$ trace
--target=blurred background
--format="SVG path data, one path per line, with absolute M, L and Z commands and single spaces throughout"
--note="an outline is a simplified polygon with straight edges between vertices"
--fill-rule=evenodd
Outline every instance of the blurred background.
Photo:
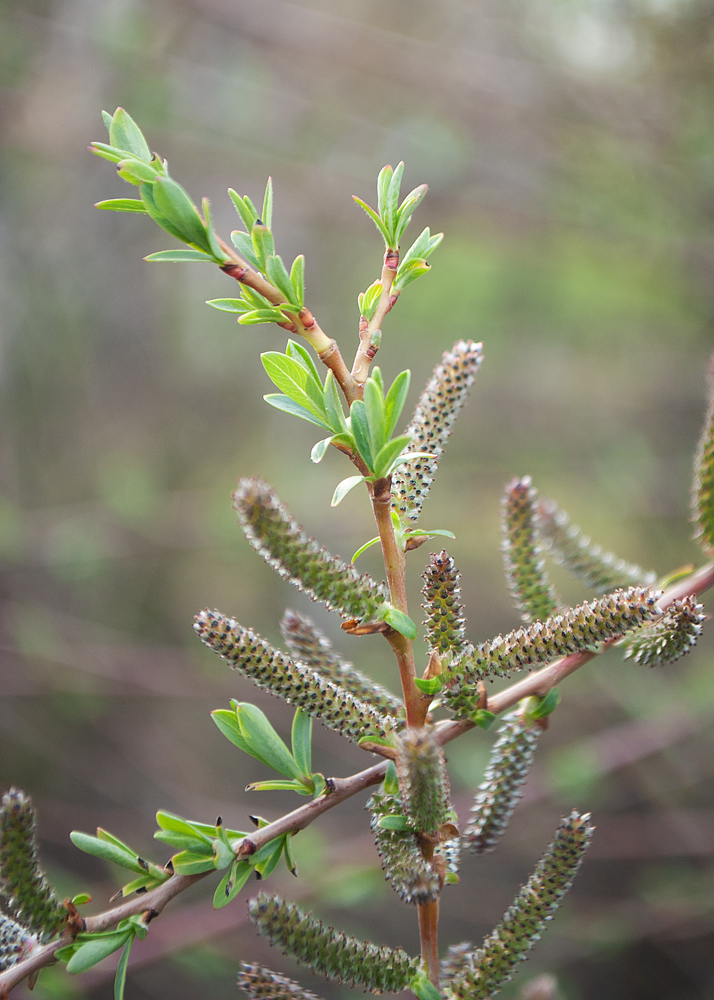
M 121 884 L 121 873 L 75 851 L 68 832 L 105 827 L 157 862 L 167 855 L 152 839 L 156 808 L 247 830 L 249 812 L 274 818 L 297 804 L 289 795 L 243 794 L 244 785 L 265 774 L 222 738 L 208 716 L 232 697 L 257 702 L 286 734 L 292 712 L 237 677 L 192 634 L 192 615 L 216 606 L 279 645 L 278 623 L 286 605 L 311 614 L 348 659 L 394 686 L 392 664 L 377 636 L 356 640 L 269 570 L 241 537 L 229 499 L 238 475 L 258 474 L 270 481 L 303 525 L 345 558 L 374 533 L 365 499 L 355 491 L 334 511 L 328 499 L 346 468 L 337 453 L 312 466 L 313 430 L 264 405 L 260 350 L 284 350 L 285 334 L 275 327 L 242 328 L 202 303 L 238 291 L 215 267 L 145 264 L 141 257 L 173 244 L 146 219 L 94 211 L 97 200 L 134 195 L 86 145 L 106 138 L 99 111 L 126 106 L 193 198 L 211 197 L 219 233 L 237 226 L 226 188 L 260 199 L 268 173 L 275 183 L 274 230 L 284 259 L 306 253 L 309 305 L 349 359 L 356 345 L 358 293 L 380 275 L 381 239 L 350 195 L 373 201 L 378 168 L 405 159 L 407 189 L 426 180 L 431 190 L 411 228 L 447 232 L 429 275 L 407 290 L 386 323 L 379 361 L 387 377 L 412 368 L 412 404 L 441 353 L 460 337 L 484 341 L 486 360 L 424 511 L 422 526 L 450 528 L 473 642 L 517 626 L 500 567 L 499 502 L 505 481 L 525 473 L 605 547 L 660 573 L 701 560 L 688 521 L 691 458 L 703 417 L 714 300 L 714 8 L 703 0 L 403 0 L 385 5 L 368 0 L 7 0 L 0 4 L 1 195 L 0 770 L 1 783 L 31 792 L 38 809 L 43 862 L 63 896 L 89 889 L 97 913 Z M 563 910 L 506 997 L 542 971 L 555 974 L 564 1000 L 714 997 L 714 650 L 707 634 L 695 652 L 670 668 L 646 671 L 610 654 L 568 681 L 523 802 L 499 851 L 485 859 L 465 858 L 461 885 L 444 890 L 443 946 L 489 933 L 569 809 L 592 810 L 597 828 L 591 853 Z M 313 980 L 255 937 L 242 900 L 214 913 L 208 879 L 175 903 L 133 952 L 128 997 L 234 997 L 238 960 L 259 959 L 331 999 L 351 992 Z M 416 920 L 383 881 L 363 810 L 365 794 L 295 838 L 300 878 L 275 874 L 270 886 L 352 933 L 417 950 Z M 455 802 L 464 819 L 493 737 L 479 731 L 448 748 Z M 112 996 L 109 961 L 79 980 L 53 969 L 41 973 L 34 997 Z M 316 767 L 345 776 L 367 765 L 365 754 L 316 725 Z M 427 546 L 411 556 L 414 618 Z M 563 598 L 575 603 L 588 594 L 556 574 Z M 373 550 L 360 560 L 365 571 L 380 572 Z

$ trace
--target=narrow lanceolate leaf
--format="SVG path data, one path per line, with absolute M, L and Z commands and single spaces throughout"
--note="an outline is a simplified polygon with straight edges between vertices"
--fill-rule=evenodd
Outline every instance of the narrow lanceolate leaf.
M 397 717 L 404 714 L 404 707 L 400 699 L 354 667 L 351 663 L 344 661 L 335 653 L 329 639 L 320 631 L 309 617 L 287 609 L 280 624 L 282 634 L 293 658 L 371 706 L 380 713 Z
M 450 813 L 449 786 L 443 753 L 429 729 L 407 729 L 400 734 L 397 742 L 395 764 L 404 813 L 418 832 L 435 837 L 441 825 L 447 820 Z
M 462 717 L 470 717 L 479 706 L 479 695 L 475 687 L 478 680 L 500 676 L 505 677 L 518 670 L 541 666 L 562 656 L 586 650 L 604 641 L 621 637 L 658 616 L 657 593 L 645 588 L 634 587 L 626 591 L 617 591 L 602 598 L 581 605 L 503 636 L 498 636 L 464 655 L 453 668 L 444 672 L 440 698 L 447 707 Z
M 528 729 L 518 711 L 504 718 L 491 752 L 489 764 L 476 795 L 469 822 L 463 833 L 463 842 L 473 853 L 480 854 L 491 852 L 505 831 L 518 800 L 522 795 L 535 753 L 541 729 L 538 725 Z
M 545 553 L 597 593 L 605 593 L 615 589 L 633 586 L 651 586 L 656 582 L 657 574 L 632 563 L 628 563 L 597 545 L 576 525 L 572 524 L 568 515 L 555 502 L 543 500 L 538 504 L 537 521 L 538 530 L 543 540 Z
M 704 424 L 695 457 L 692 498 L 693 506 L 693 518 L 695 525 L 695 537 L 708 555 L 714 552 L 714 356 L 710 361 L 708 377 L 708 404 Z
M 431 453 L 435 458 L 420 458 L 399 467 L 392 478 L 393 508 L 403 520 L 417 520 L 435 474 L 438 464 L 456 418 L 466 399 L 467 393 L 474 381 L 482 360 L 482 345 L 469 341 L 458 341 L 451 350 L 444 353 L 418 403 L 407 431 L 413 437 L 409 451 Z
M 507 486 L 502 502 L 502 549 L 506 576 L 510 592 L 523 620 L 528 621 L 547 618 L 555 612 L 559 602 L 555 591 L 548 579 L 542 555 L 542 545 L 537 528 L 537 491 L 532 487 L 530 476 L 522 479 L 515 479 Z
M 380 713 L 339 686 L 308 667 L 294 662 L 282 653 L 272 647 L 257 634 L 215 611 L 204 610 L 196 616 L 194 627 L 203 642 L 224 658 L 231 666 L 247 676 L 257 685 L 301 708 L 309 715 L 320 719 L 324 725 L 355 741 L 373 735 L 388 739 L 394 730 L 395 720 Z
M 703 606 L 696 601 L 695 595 L 691 595 L 680 600 L 675 600 L 660 618 L 634 633 L 627 641 L 625 657 L 634 659 L 637 663 L 652 667 L 673 662 L 690 651 L 697 641 L 702 629 L 702 624 L 706 617 L 703 613 Z
M 328 979 L 364 987 L 367 991 L 395 993 L 405 989 L 418 970 L 419 961 L 400 949 L 393 949 L 358 940 L 326 926 L 310 914 L 278 898 L 262 894 L 249 902 L 249 912 L 251 919 L 261 933 L 284 952 Z
M 299 984 L 268 969 L 256 964 L 241 963 L 241 970 L 238 976 L 238 985 L 247 995 L 252 1000 L 320 1000 L 315 994 L 303 988 Z
M 0 912 L 0 972 L 9 968 L 26 957 L 37 943 L 37 939 L 28 932 L 25 928 L 9 917 Z
M 378 825 L 384 817 L 404 815 L 400 797 L 377 792 L 367 801 L 366 808 L 372 813 L 370 824 L 386 878 L 403 901 L 410 904 L 423 904 L 438 898 L 443 880 L 436 869 L 424 858 L 413 829 L 391 829 Z
M 460 602 L 459 572 L 455 568 L 453 559 L 443 549 L 439 555 L 431 553 L 429 563 L 422 575 L 424 582 L 422 590 L 424 611 L 426 615 L 423 623 L 426 627 L 425 639 L 431 649 L 436 650 L 440 655 L 451 654 L 458 655 L 466 649 L 466 641 L 464 632 L 465 620 L 463 608 Z
M 45 940 L 56 934 L 66 921 L 67 912 L 58 901 L 38 864 L 35 828 L 35 815 L 30 798 L 22 791 L 13 788 L 2 796 L 0 819 L 0 892 L 6 899 L 10 914 L 30 932 Z
M 361 575 L 349 564 L 330 554 L 302 530 L 269 486 L 258 478 L 240 480 L 233 498 L 241 526 L 249 542 L 279 574 L 305 592 L 314 600 L 323 602 L 329 609 L 336 609 L 346 618 L 377 620 L 381 608 L 388 599 L 386 588 L 366 575 Z
M 570 816 L 563 819 L 554 839 L 529 879 L 505 914 L 501 922 L 485 940 L 480 948 L 471 952 L 459 951 L 452 956 L 453 976 L 445 985 L 456 1000 L 485 1000 L 494 996 L 513 976 L 518 965 L 526 960 L 530 951 L 555 913 L 563 897 L 570 887 L 589 843 L 593 830 L 588 813 L 581 816 L 574 810 Z

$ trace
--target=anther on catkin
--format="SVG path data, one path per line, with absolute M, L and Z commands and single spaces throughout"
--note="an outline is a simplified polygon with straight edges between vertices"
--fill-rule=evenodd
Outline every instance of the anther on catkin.
M 543 541 L 543 551 L 557 563 L 597 593 L 603 594 L 616 589 L 637 586 L 653 586 L 657 579 L 657 574 L 620 558 L 612 553 L 605 551 L 584 534 L 581 528 L 571 523 L 569 516 L 553 501 L 541 500 L 537 509 L 537 527 Z
M 450 967 L 455 971 L 445 984 L 448 996 L 457 1000 L 485 1000 L 494 996 L 513 976 L 518 965 L 525 960 L 534 944 L 538 941 L 547 922 L 552 919 L 563 897 L 570 887 L 589 843 L 593 830 L 588 813 L 581 816 L 574 810 L 570 816 L 563 819 L 554 839 L 529 879 L 505 914 L 501 922 L 485 940 L 480 948 L 469 952 L 462 946 L 451 956 Z
M 358 670 L 350 663 L 342 660 L 335 652 L 330 641 L 316 626 L 310 617 L 287 609 L 279 626 L 293 659 L 310 668 L 325 678 L 337 684 L 357 698 L 369 704 L 378 711 L 396 717 L 405 713 L 403 703 L 386 689 Z
M 541 730 L 537 725 L 530 728 L 526 725 L 520 712 L 516 711 L 504 717 L 491 751 L 490 761 L 476 795 L 468 823 L 462 835 L 462 841 L 473 853 L 481 854 L 491 852 L 507 828 L 518 800 L 521 796 L 532 764 Z
M 393 718 L 383 715 L 368 704 L 356 698 L 343 688 L 301 664 L 295 663 L 256 634 L 218 612 L 206 609 L 196 616 L 194 628 L 204 643 L 225 659 L 231 667 L 246 675 L 258 686 L 301 708 L 311 716 L 317 718 L 326 726 L 355 741 L 370 735 L 386 738 L 394 731 L 396 722 Z
M 276 572 L 303 591 L 312 599 L 324 603 L 328 609 L 336 609 L 346 618 L 357 618 L 369 621 L 378 620 L 380 610 L 389 597 L 386 588 L 365 574 L 359 574 L 352 565 L 332 556 L 298 525 L 270 487 L 259 478 L 245 478 L 240 480 L 234 496 L 234 506 L 238 514 L 240 524 L 249 542 Z
M 466 648 L 464 611 L 460 601 L 459 573 L 455 567 L 453 558 L 448 556 L 447 551 L 443 550 L 438 554 L 431 553 L 429 562 L 422 575 L 424 583 L 422 590 L 424 611 L 426 616 L 423 623 L 426 627 L 425 639 L 431 650 L 435 650 L 440 656 L 462 653 Z
M 447 821 L 450 815 L 449 783 L 442 749 L 435 741 L 432 731 L 426 728 L 405 730 L 397 737 L 395 766 L 404 813 L 417 831 L 431 837 L 435 837 L 441 825 Z
M 326 926 L 311 914 L 274 896 L 261 895 L 249 901 L 250 918 L 262 935 L 284 952 L 328 979 L 353 986 L 358 985 L 373 993 L 398 992 L 406 988 L 418 971 L 419 960 L 411 957 L 401 949 L 392 949 L 359 940 Z
M 469 718 L 480 706 L 480 695 L 476 687 L 477 680 L 506 676 L 518 670 L 541 666 L 562 656 L 586 650 L 592 645 L 623 636 L 661 614 L 657 604 L 659 593 L 636 586 L 627 591 L 620 590 L 592 602 L 588 602 L 547 619 L 486 642 L 464 656 L 443 674 L 444 686 L 440 693 L 443 704 L 461 717 Z
M 7 901 L 7 907 L 11 914 L 23 927 L 43 941 L 49 939 L 61 929 L 67 919 L 67 911 L 57 900 L 38 863 L 35 827 L 35 814 L 30 797 L 21 791 L 13 788 L 2 796 L 0 815 L 0 891 Z
M 549 581 L 543 558 L 541 541 L 537 528 L 537 492 L 532 486 L 530 476 L 519 479 L 514 479 L 506 488 L 502 503 L 502 551 L 507 582 L 514 602 L 524 621 L 544 619 L 555 613 L 559 602 L 555 590 Z
M 305 989 L 294 981 L 257 964 L 241 963 L 241 969 L 237 981 L 238 985 L 247 995 L 252 1000 L 321 1000 L 315 994 Z
M 706 617 L 703 613 L 703 606 L 697 602 L 695 594 L 675 601 L 668 607 L 660 618 L 646 625 L 626 640 L 625 658 L 631 658 L 640 664 L 651 667 L 672 663 L 692 649 L 696 643 L 702 630 L 702 624 Z
M 413 436 L 409 452 L 427 452 L 435 458 L 421 458 L 402 464 L 394 473 L 392 479 L 393 508 L 403 520 L 417 521 L 437 469 L 439 460 L 458 414 L 465 402 L 468 391 L 474 381 L 482 361 L 482 344 L 469 341 L 458 341 L 451 350 L 444 353 L 416 406 L 414 414 L 406 432 Z
M 383 817 L 403 815 L 403 807 L 399 797 L 376 791 L 365 805 L 371 813 L 370 824 L 386 878 L 403 901 L 410 904 L 423 904 L 438 898 L 443 881 L 436 869 L 423 857 L 414 830 L 382 829 L 378 823 Z

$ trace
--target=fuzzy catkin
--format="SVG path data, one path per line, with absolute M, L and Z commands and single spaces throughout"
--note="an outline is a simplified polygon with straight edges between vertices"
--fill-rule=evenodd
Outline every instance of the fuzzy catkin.
M 627 639 L 625 658 L 631 658 L 641 665 L 652 667 L 672 663 L 691 650 L 696 643 L 702 630 L 702 624 L 706 617 L 703 613 L 703 606 L 697 602 L 695 594 L 676 600 L 666 609 L 662 617 L 638 630 L 632 637 Z
M 460 602 L 459 572 L 455 569 L 453 558 L 443 549 L 439 554 L 431 553 L 429 562 L 422 575 L 425 584 L 422 589 L 423 607 L 426 616 L 423 623 L 426 627 L 425 639 L 430 649 L 434 650 L 441 656 L 451 654 L 457 655 L 463 652 L 466 647 L 464 610 Z
M 280 624 L 282 634 L 293 658 L 339 686 L 382 713 L 397 717 L 404 714 L 404 704 L 389 691 L 355 668 L 351 663 L 343 661 L 334 651 L 329 640 L 315 625 L 309 617 L 287 609 Z
M 450 816 L 449 783 L 442 749 L 436 742 L 430 729 L 406 729 L 397 737 L 395 766 L 404 813 L 418 832 L 434 838 L 440 827 Z
M 0 973 L 25 958 L 37 943 L 37 939 L 25 928 L 9 917 L 0 912 Z
M 328 979 L 353 986 L 358 985 L 373 993 L 398 992 L 406 988 L 418 971 L 419 960 L 411 957 L 401 949 L 393 949 L 362 941 L 326 926 L 319 920 L 292 904 L 286 903 L 278 897 L 262 894 L 248 902 L 250 918 L 261 933 L 284 952 Z
M 653 587 L 657 579 L 656 572 L 646 570 L 636 564 L 630 563 L 603 549 L 582 532 L 578 526 L 571 523 L 569 516 L 554 501 L 544 500 L 537 505 L 537 525 L 546 554 L 597 593 L 603 594 L 616 589 L 637 586 Z
M 694 478 L 692 490 L 692 515 L 695 526 L 694 536 L 708 556 L 714 552 L 714 353 L 709 360 L 708 383 L 708 403 L 704 424 L 697 448 L 694 465 Z
M 315 994 L 303 988 L 294 981 L 257 964 L 241 963 L 241 969 L 237 981 L 238 985 L 248 996 L 252 1000 L 320 1000 Z
M 412 460 L 399 466 L 392 477 L 392 507 L 403 520 L 418 520 L 423 503 L 427 496 L 441 456 L 457 416 L 465 402 L 468 391 L 474 381 L 483 359 L 482 344 L 463 340 L 456 343 L 452 349 L 444 353 L 416 406 L 414 414 L 406 432 L 413 436 L 408 452 L 427 452 L 435 457 Z
M 657 604 L 659 593 L 645 588 L 634 587 L 625 592 L 621 590 L 533 624 L 487 642 L 462 657 L 460 661 L 444 673 L 444 684 L 440 696 L 445 706 L 461 717 L 469 718 L 480 706 L 480 697 L 476 687 L 477 680 L 509 676 L 514 671 L 543 665 L 559 657 L 586 650 L 592 645 L 623 636 L 659 615 Z
M 525 725 L 521 714 L 517 711 L 504 718 L 491 752 L 490 760 L 482 782 L 476 794 L 469 821 L 463 833 L 463 842 L 473 853 L 482 854 L 492 851 L 507 827 L 518 800 L 523 795 L 523 788 L 532 764 L 541 730 L 537 725 L 530 728 Z
M 377 711 L 342 688 L 304 665 L 295 663 L 256 634 L 218 612 L 205 609 L 196 616 L 194 628 L 204 643 L 225 659 L 231 667 L 246 675 L 258 686 L 301 708 L 311 716 L 317 718 L 326 726 L 355 741 L 370 735 L 386 738 L 395 731 L 396 720 Z
M 479 949 L 468 951 L 463 945 L 450 956 L 451 977 L 445 984 L 447 997 L 456 1000 L 486 1000 L 496 995 L 513 976 L 519 963 L 525 961 L 548 921 L 552 919 L 563 897 L 570 887 L 592 835 L 593 828 L 588 814 L 580 815 L 575 811 L 563 819 L 554 839 L 529 879 L 505 914 L 501 922 L 485 940 Z
M 67 912 L 57 899 L 38 864 L 35 825 L 35 814 L 30 797 L 20 790 L 13 788 L 2 796 L 0 814 L 0 892 L 5 896 L 10 913 L 24 928 L 44 941 L 56 934 L 66 921 Z
M 399 797 L 377 792 L 368 801 L 366 807 L 372 813 L 370 824 L 386 878 L 403 901 L 409 904 L 424 904 L 437 898 L 441 889 L 441 879 L 438 873 L 424 857 L 419 847 L 414 830 L 392 830 L 379 827 L 381 817 L 403 815 L 403 807 Z
M 507 582 L 514 602 L 523 620 L 527 622 L 546 618 L 555 613 L 559 602 L 555 590 L 549 581 L 543 558 L 542 547 L 536 524 L 537 492 L 532 486 L 530 476 L 512 481 L 506 488 L 502 503 L 502 551 Z
M 352 617 L 369 621 L 378 620 L 380 611 L 388 600 L 388 592 L 383 584 L 379 584 L 366 574 L 360 575 L 353 566 L 331 555 L 298 525 L 270 487 L 259 478 L 245 478 L 240 480 L 234 496 L 234 506 L 238 514 L 240 524 L 249 542 L 276 572 L 303 591 L 313 600 L 323 602 L 328 609 L 336 609 L 346 618 Z

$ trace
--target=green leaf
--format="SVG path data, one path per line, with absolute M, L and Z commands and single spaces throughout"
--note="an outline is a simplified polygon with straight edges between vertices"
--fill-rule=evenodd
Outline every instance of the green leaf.
M 496 715 L 485 709 L 478 709 L 473 714 L 471 718 L 475 725 L 485 730 L 489 729 L 492 724 L 496 719 Z
M 267 180 L 264 197 L 262 214 L 261 218 L 266 227 L 270 229 L 272 225 L 273 192 L 272 177 L 269 176 Z
M 442 1000 L 442 995 L 437 987 L 431 983 L 426 972 L 422 971 L 409 983 L 408 988 L 414 993 L 419 1000 Z
M 360 547 L 353 555 L 350 562 L 354 563 L 359 556 L 366 550 L 373 545 L 381 541 L 379 535 L 374 537 Z
M 561 699 L 561 694 L 557 688 L 552 688 L 544 697 L 531 696 L 526 702 L 525 707 L 525 714 L 531 719 L 537 720 L 545 718 L 551 714 L 557 707 Z
M 278 389 L 294 400 L 304 405 L 311 402 L 306 389 L 310 376 L 303 365 L 286 354 L 272 351 L 261 354 L 261 361 L 268 376 Z M 321 416 L 318 410 L 315 415 Z
M 401 291 L 415 280 L 428 272 L 432 268 L 425 260 L 419 259 L 415 259 L 409 261 L 406 265 L 400 266 L 392 286 L 394 291 Z
M 364 388 L 363 399 L 369 432 L 372 453 L 375 457 L 385 444 L 387 440 L 383 395 L 376 380 L 372 377 L 367 379 Z
M 270 255 L 266 261 L 266 272 L 268 279 L 283 295 L 288 303 L 296 305 L 296 311 L 300 311 L 295 302 L 295 295 L 292 283 L 289 275 L 280 256 L 278 255 Z
M 417 629 L 416 625 L 410 617 L 405 613 L 389 605 L 386 604 L 381 616 L 393 629 L 412 641 L 417 638 Z
M 391 830 L 402 831 L 413 828 L 405 815 L 390 815 L 381 817 L 377 824 L 378 828 Z
M 231 240 L 238 251 L 249 264 L 257 270 L 260 270 L 260 265 L 255 255 L 252 242 L 248 234 L 241 231 L 236 230 L 231 232 Z
M 403 536 L 407 539 L 425 536 L 429 537 L 434 536 L 446 537 L 454 540 L 456 537 L 454 533 L 446 529 L 413 529 L 415 530 L 408 529 Z
M 179 249 L 156 252 L 148 255 L 143 259 L 148 262 L 170 262 L 174 263 L 195 262 L 205 262 L 214 263 L 213 258 L 202 251 L 190 249 Z
M 154 195 L 154 183 L 142 183 L 139 188 L 139 194 L 148 214 L 158 226 L 181 242 L 185 242 L 182 232 L 175 227 L 163 214 L 157 206 Z
M 128 212 L 142 214 L 147 214 L 146 209 L 143 203 L 140 199 L 130 199 L 111 199 L 102 201 L 95 203 L 94 207 L 98 209 L 119 212 Z
M 288 835 L 286 834 L 269 842 L 252 857 L 253 866 L 257 875 L 261 878 L 266 878 L 274 871 L 278 864 L 283 853 L 285 839 Z
M 108 131 L 111 127 L 112 122 L 114 117 L 109 113 L 103 110 L 101 113 L 104 124 Z
M 293 876 L 297 877 L 297 866 L 291 851 L 290 845 L 291 835 L 286 835 L 284 838 L 284 842 L 283 849 L 287 868 Z
M 224 299 L 206 300 L 206 303 L 216 309 L 227 312 L 241 314 L 250 308 L 242 298 L 222 298 Z
M 74 906 L 78 907 L 87 903 L 91 901 L 91 896 L 86 893 L 80 893 L 72 897 L 71 901 Z
M 109 138 L 111 145 L 128 152 L 140 160 L 147 162 L 151 161 L 152 155 L 143 134 L 131 116 L 122 108 L 118 107 L 112 117 L 109 129 Z
M 133 937 L 128 939 L 124 947 L 115 973 L 114 990 L 114 1000 L 123 1000 L 130 952 L 133 941 Z
M 170 873 L 166 871 L 165 877 L 160 879 L 150 875 L 145 875 L 134 880 L 122 887 L 121 894 L 123 898 L 140 890 L 144 891 L 156 887 L 164 882 L 170 877 Z
M 78 831 L 71 831 L 70 836 L 72 843 L 82 851 L 91 855 L 113 863 L 137 874 L 146 874 L 146 868 L 139 863 L 137 854 L 125 845 L 119 845 Z
M 384 218 L 385 214 L 386 201 L 390 183 L 393 176 L 393 168 L 389 165 L 385 165 L 381 170 L 378 176 L 377 183 L 378 212 L 380 217 Z
M 394 762 L 390 760 L 388 763 L 383 783 L 383 790 L 385 795 L 399 796 L 399 783 Z
M 397 463 L 397 459 L 401 456 L 411 443 L 411 435 L 407 434 L 394 438 L 383 446 L 375 457 L 374 466 L 374 473 L 377 478 L 383 478 L 390 474 Z
M 315 444 L 311 450 L 310 457 L 313 463 L 318 464 L 321 462 L 333 439 L 333 435 L 329 436 L 329 437 L 322 439 Z
M 144 183 L 154 183 L 158 178 L 155 170 L 143 161 L 132 157 L 120 160 L 117 165 L 118 175 L 129 184 L 138 186 Z
M 374 456 L 372 450 L 372 444 L 366 408 L 363 400 L 354 400 L 350 408 L 350 430 L 355 442 L 358 452 L 370 471 L 374 470 Z
M 340 397 L 337 389 L 337 385 L 332 371 L 328 369 L 323 390 L 324 396 L 324 402 L 327 420 L 332 430 L 336 432 L 347 432 L 347 423 L 344 414 Z
M 389 183 L 384 202 L 384 208 L 381 214 L 385 225 L 390 234 L 390 243 L 394 243 L 394 250 L 398 245 L 396 238 L 397 213 L 402 177 L 404 169 L 404 163 L 402 160 L 395 169 Z
M 206 227 L 197 210 L 186 191 L 171 178 L 158 176 L 154 182 L 153 187 L 154 201 L 158 210 L 171 225 L 181 233 L 182 240 L 211 255 L 211 249 L 206 231 Z
M 68 962 L 66 968 L 68 973 L 77 974 L 83 973 L 127 944 L 133 937 L 133 932 L 126 930 L 115 930 L 91 935 L 84 941 L 84 935 L 79 935 L 77 940 L 81 942 Z
M 95 141 L 90 144 L 91 151 L 102 158 L 117 163 L 121 160 L 126 158 L 126 151 L 117 148 L 105 143 Z
M 259 263 L 261 271 L 266 272 L 267 258 L 275 253 L 274 239 L 271 231 L 266 225 L 258 221 L 251 228 L 250 235 L 254 250 L 255 256 Z
M 220 709 L 211 712 L 211 716 L 214 722 L 225 737 L 245 753 L 250 754 L 248 745 L 243 736 L 234 710 Z
M 376 310 L 383 288 L 381 280 L 377 280 L 358 296 L 358 306 L 361 316 L 363 316 L 368 320 L 372 319 Z
M 313 795 L 313 787 L 308 788 L 306 784 L 301 780 L 293 779 L 277 779 L 255 782 L 251 783 L 246 786 L 246 791 L 275 791 L 286 790 L 293 791 L 300 795 Z
M 323 419 L 314 415 L 312 409 L 308 409 L 287 396 L 280 394 L 267 394 L 262 397 L 270 405 L 278 409 L 308 421 L 326 430 L 331 430 L 326 421 Z
M 353 199 L 368 215 L 373 221 L 384 239 L 386 245 L 389 246 L 390 240 L 390 235 L 383 222 L 374 210 L 361 199 L 353 195 Z
M 311 746 L 313 718 L 297 707 L 293 721 L 291 735 L 291 743 L 292 755 L 302 774 L 309 777 L 312 772 L 312 750 Z
M 295 259 L 291 268 L 290 279 L 294 292 L 294 299 L 302 310 L 304 302 L 304 284 L 305 258 L 304 254 L 300 254 Z
M 162 830 L 186 835 L 204 843 L 211 847 L 212 837 L 216 831 L 210 827 L 211 833 L 209 834 L 201 830 L 199 824 L 195 824 L 167 811 L 159 810 L 156 814 L 156 819 L 157 823 Z
M 248 861 L 241 861 L 235 860 L 229 870 L 219 884 L 214 894 L 213 901 L 214 908 L 218 909 L 230 903 L 238 894 L 249 878 L 253 870 L 252 864 Z
M 293 360 L 298 362 L 308 373 L 311 379 L 320 390 L 321 394 L 323 392 L 321 379 L 316 365 L 309 351 L 301 344 L 291 339 L 287 341 L 286 350 L 286 354 Z
M 273 769 L 286 777 L 299 779 L 303 773 L 285 744 L 271 725 L 266 715 L 257 707 L 248 703 L 239 703 L 236 708 L 236 714 L 242 735 L 248 744 L 252 754 Z
M 243 325 L 254 325 L 285 322 L 286 318 L 278 308 L 273 307 L 268 309 L 256 310 L 246 313 L 238 318 L 238 322 Z
M 414 189 L 405 197 L 397 212 L 395 231 L 397 243 L 401 242 L 401 239 L 409 223 L 414 212 L 423 199 L 428 189 L 427 184 L 423 184 Z
M 415 684 L 417 688 L 425 694 L 431 696 L 435 695 L 441 690 L 442 684 L 441 678 L 438 675 L 429 679 L 415 678 Z
M 245 226 L 247 231 L 250 231 L 252 227 L 259 218 L 257 211 L 251 200 L 248 196 L 242 197 L 233 189 L 229 187 L 228 193 L 238 214 Z
M 209 857 L 186 850 L 173 856 L 171 860 L 175 873 L 181 875 L 200 874 L 215 869 L 213 856 Z
M 387 439 L 391 438 L 404 407 L 410 384 L 411 370 L 404 370 L 397 375 L 385 397 L 384 406 Z
M 366 477 L 360 476 L 353 476 L 341 481 L 335 489 L 331 502 L 332 507 L 336 507 L 352 489 L 361 483 L 366 481 Z
M 216 263 L 221 264 L 228 263 L 230 259 L 219 243 L 213 227 L 210 203 L 209 199 L 204 197 L 202 200 L 202 208 L 205 221 L 205 229 L 208 241 L 210 251 Z
M 314 797 L 318 797 L 326 791 L 327 784 L 323 774 L 319 773 L 314 773 L 312 777 L 314 785 Z

